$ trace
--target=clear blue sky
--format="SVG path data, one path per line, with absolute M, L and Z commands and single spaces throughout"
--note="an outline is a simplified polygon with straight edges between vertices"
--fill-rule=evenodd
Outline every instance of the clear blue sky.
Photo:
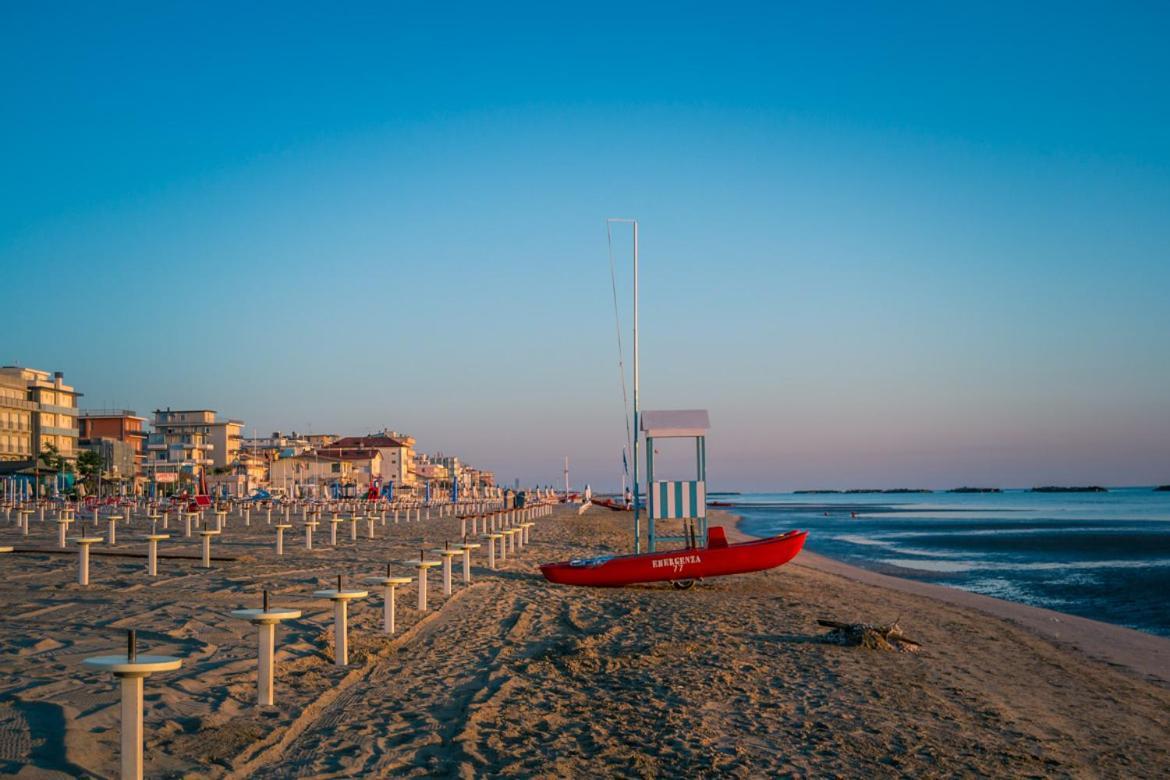
M 5 3 L 0 21 L 0 361 L 64 370 L 90 406 L 211 407 L 260 429 L 350 433 L 388 426 L 413 432 L 426 450 L 455 451 L 509 479 L 559 483 L 562 455 L 571 456 L 575 482 L 615 487 L 624 433 L 603 218 L 636 215 L 642 223 L 644 407 L 709 407 L 711 489 L 1170 481 L 1170 18 L 1161 4 L 811 4 L 514 5 L 449 3 L 201 6 Z

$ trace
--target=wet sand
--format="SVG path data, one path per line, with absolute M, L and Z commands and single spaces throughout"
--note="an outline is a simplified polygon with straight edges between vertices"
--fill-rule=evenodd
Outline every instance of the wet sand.
M 246 530 L 235 518 L 212 552 L 226 559 L 204 572 L 191 560 L 161 559 L 158 579 L 145 578 L 142 559 L 95 556 L 91 588 L 75 585 L 76 555 L 22 554 L 0 555 L 0 596 L 7 604 L 0 635 L 0 772 L 23 777 L 117 776 L 118 693 L 112 678 L 81 670 L 82 657 L 120 650 L 124 628 L 137 627 L 145 650 L 184 656 L 183 670 L 153 676 L 146 684 L 146 767 L 150 777 L 330 777 L 386 775 L 661 776 L 750 776 L 783 773 L 811 776 L 1165 776 L 1170 769 L 1170 689 L 1139 668 L 1094 659 L 1065 636 L 1055 640 L 1018 620 L 837 571 L 807 555 L 778 570 L 701 583 L 689 592 L 657 586 L 602 590 L 549 586 L 539 576 L 537 562 L 629 548 L 628 517 L 596 508 L 580 517 L 563 509 L 534 528 L 532 547 L 490 573 L 478 554 L 472 586 L 442 597 L 437 573 L 431 576 L 431 613 L 414 610 L 414 585 L 399 589 L 399 634 L 391 641 L 380 634 L 381 599 L 372 597 L 351 607 L 351 667 L 331 665 L 332 611 L 309 595 L 342 571 L 350 581 L 459 536 L 457 519 L 378 527 L 378 539 L 306 553 L 300 527 L 286 535 L 286 558 L 272 555 L 272 532 L 261 520 Z M 277 629 L 277 706 L 258 710 L 254 702 L 255 637 L 252 626 L 229 617 L 230 609 L 256 605 L 265 586 L 278 606 L 304 609 L 305 617 Z M 816 619 L 900 623 L 924 647 L 920 654 L 883 653 L 825 644 Z M 178 539 L 161 549 L 198 556 L 198 539 Z M 56 530 L 34 528 L 35 543 L 51 548 Z M 3 527 L 0 543 L 25 546 L 14 528 Z M 143 542 L 124 546 L 144 555 Z

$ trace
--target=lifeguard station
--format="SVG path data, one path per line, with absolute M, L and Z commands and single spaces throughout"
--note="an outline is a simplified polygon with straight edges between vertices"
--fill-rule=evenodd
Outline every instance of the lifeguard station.
M 687 588 L 704 578 L 761 571 L 788 563 L 802 548 L 808 532 L 793 530 L 771 538 L 729 544 L 722 527 L 708 529 L 706 517 L 706 436 L 710 424 L 707 410 L 670 410 L 641 412 L 639 404 L 638 317 L 638 222 L 633 219 L 607 218 L 607 236 L 612 222 L 633 224 L 633 433 L 632 437 L 634 554 L 628 555 L 604 555 L 541 565 L 541 572 L 548 581 L 561 584 L 600 587 L 620 587 L 633 584 L 670 581 L 676 588 Z M 654 440 L 689 438 L 695 439 L 695 479 L 679 481 L 655 480 Z M 640 449 L 644 433 L 646 450 L 646 485 L 649 552 L 641 551 Z M 683 521 L 684 536 L 658 536 L 658 520 Z M 623 361 L 611 241 L 611 279 L 614 285 L 615 317 L 618 321 L 619 363 Z M 656 550 L 658 542 L 685 542 L 685 550 Z M 626 392 L 623 372 L 623 397 Z
M 709 429 L 709 416 L 707 410 L 662 410 L 641 412 L 639 429 L 645 436 L 647 476 L 648 552 L 655 553 L 658 542 L 681 542 L 691 546 L 706 543 L 707 533 L 706 506 L 706 436 Z M 671 480 L 659 481 L 655 479 L 654 460 L 654 440 L 667 438 L 695 438 L 695 456 L 696 478 L 692 480 L 675 481 Z M 658 536 L 656 528 L 657 520 L 682 520 L 685 529 L 693 523 L 696 536 Z

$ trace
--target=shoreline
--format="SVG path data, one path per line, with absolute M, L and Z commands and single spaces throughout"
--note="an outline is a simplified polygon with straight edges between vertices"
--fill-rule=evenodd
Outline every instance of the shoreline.
M 1146 680 L 1170 688 L 1170 639 L 1122 626 L 940 585 L 901 578 L 868 570 L 804 550 L 788 566 L 799 566 L 852 581 L 931 599 L 962 608 L 976 610 L 1026 629 L 1059 647 L 1073 650 L 1091 659 L 1124 669 Z M 727 534 L 731 542 L 760 538 L 741 530 L 742 517 L 725 510 L 714 510 L 728 519 Z

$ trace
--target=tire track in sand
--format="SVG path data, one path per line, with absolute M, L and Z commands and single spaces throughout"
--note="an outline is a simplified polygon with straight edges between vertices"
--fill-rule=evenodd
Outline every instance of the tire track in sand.
M 254 745 L 233 761 L 233 769 L 225 776 L 229 778 L 246 778 L 262 776 L 292 776 L 310 771 L 304 764 L 305 743 L 320 735 L 322 727 L 337 722 L 346 709 L 344 705 L 366 686 L 361 685 L 405 645 L 443 619 L 445 609 L 449 609 L 485 587 L 476 583 L 468 588 L 455 592 L 441 609 L 432 611 L 388 643 L 377 654 L 378 661 L 353 669 L 332 688 L 327 690 L 309 706 L 285 729 L 273 733 L 266 739 Z M 301 771 L 289 770 L 297 766 L 299 759 Z
M 478 708 L 509 691 L 513 678 L 503 667 L 511 653 L 524 646 L 534 615 L 534 603 L 503 583 L 495 582 L 464 592 L 468 597 L 445 605 L 440 614 L 399 645 L 395 654 L 374 666 L 369 675 L 324 706 L 300 730 L 301 735 L 276 762 L 251 762 L 257 777 L 316 776 L 381 776 L 414 772 L 444 776 L 481 774 L 492 762 L 469 745 Z

